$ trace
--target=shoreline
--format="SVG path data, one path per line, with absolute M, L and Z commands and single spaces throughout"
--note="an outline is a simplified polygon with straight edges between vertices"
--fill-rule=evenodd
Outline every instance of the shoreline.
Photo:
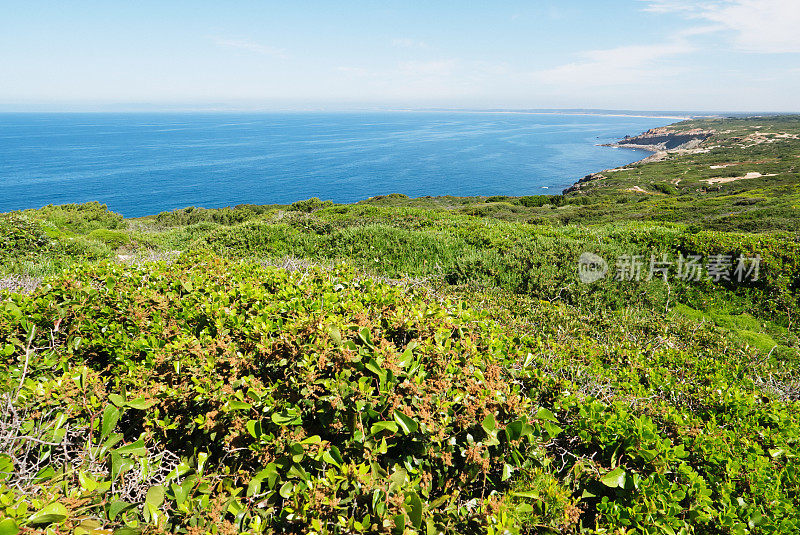
M 658 146 L 650 144 L 620 143 L 620 142 L 630 138 L 624 138 L 614 143 L 608 143 L 598 144 L 594 146 L 616 149 L 627 149 L 637 151 L 644 151 L 650 154 L 638 160 L 631 162 L 619 167 L 602 169 L 588 174 L 574 182 L 562 190 L 561 195 L 564 196 L 570 193 L 582 190 L 582 185 L 588 182 L 598 180 L 605 178 L 604 173 L 612 172 L 627 168 L 629 166 L 653 161 L 660 154 L 665 154 L 668 152 Z M 641 133 L 632 137 L 633 139 L 647 135 L 647 133 Z M 662 128 L 671 126 L 676 123 L 672 123 Z
M 644 113 L 632 113 L 628 114 L 624 113 L 581 112 L 571 111 L 536 111 L 514 110 L 425 110 L 403 109 L 393 109 L 384 111 L 397 112 L 443 113 L 496 114 L 545 115 L 597 116 L 602 117 L 622 117 L 656 119 L 667 119 L 680 121 L 689 120 L 700 116 L 684 115 L 648 115 Z

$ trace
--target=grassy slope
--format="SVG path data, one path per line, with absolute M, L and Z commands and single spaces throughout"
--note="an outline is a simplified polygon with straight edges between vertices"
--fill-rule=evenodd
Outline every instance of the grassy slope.
M 671 155 L 667 161 L 629 166 L 562 198 L 408 198 L 392 195 L 342 207 L 319 203 L 213 210 L 190 209 L 127 221 L 96 205 L 53 207 L 2 217 L 2 271 L 56 277 L 30 297 L 16 296 L 0 310 L 0 348 L 9 365 L 0 384 L 20 385 L 26 355 L 32 356 L 16 403 L 30 433 L 60 446 L 35 445 L 0 432 L 0 444 L 18 463 L 72 462 L 82 469 L 0 482 L 0 511 L 18 525 L 48 525 L 30 512 L 51 502 L 65 506 L 63 526 L 120 526 L 255 532 L 266 529 L 329 531 L 416 530 L 457 532 L 633 529 L 646 532 L 795 533 L 800 527 L 798 332 L 800 249 L 797 237 L 800 140 L 752 136 L 752 132 L 798 133 L 799 118 L 678 123 L 674 129 L 715 128 L 708 152 Z M 585 250 L 612 259 L 621 254 L 761 254 L 763 277 L 752 284 L 604 281 L 588 286 L 576 281 L 576 258 Z M 772 172 L 776 176 L 709 185 L 703 179 Z M 77 462 L 81 451 L 92 451 L 92 460 Z M 264 263 L 298 269 L 292 275 Z M 748 161 L 720 170 L 709 166 Z M 448 402 L 434 411 L 434 398 Z M 628 192 L 634 185 L 651 193 Z

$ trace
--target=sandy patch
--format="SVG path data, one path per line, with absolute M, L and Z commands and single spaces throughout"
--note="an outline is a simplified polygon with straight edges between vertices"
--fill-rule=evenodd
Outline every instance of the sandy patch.
M 627 189 L 624 191 L 630 192 L 648 194 L 652 194 L 652 193 L 645 190 L 639 186 L 638 185 Z
M 712 147 L 700 148 L 689 148 L 675 149 L 668 151 L 669 154 L 676 155 L 683 155 L 704 154 L 712 151 L 710 150 L 718 147 L 713 145 Z
M 800 135 L 796 134 L 791 134 L 783 132 L 774 133 L 770 132 L 756 132 L 745 137 L 741 146 L 745 148 L 761 144 L 769 144 L 777 142 L 775 141 L 796 140 L 800 139 Z
M 752 161 L 730 162 L 715 165 L 711 165 L 709 169 L 721 169 L 733 166 L 748 165 L 752 165 L 768 163 L 776 161 L 776 159 L 766 159 L 764 160 Z
M 767 174 L 765 175 L 759 172 L 749 172 L 742 176 L 734 177 L 721 177 L 701 180 L 710 184 L 720 184 L 732 182 L 740 180 L 752 179 L 764 177 L 776 176 L 776 174 Z
M 24 275 L 7 275 L 0 278 L 0 290 L 8 290 L 12 292 L 25 294 L 30 293 L 38 287 L 41 281 L 41 279 Z

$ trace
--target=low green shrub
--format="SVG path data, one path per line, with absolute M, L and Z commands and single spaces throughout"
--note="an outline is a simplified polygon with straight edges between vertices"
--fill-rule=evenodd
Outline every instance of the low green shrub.
M 329 200 L 322 201 L 317 197 L 293 203 L 290 208 L 291 210 L 310 213 L 314 211 L 333 206 L 333 202 Z
M 131 243 L 130 235 L 124 232 L 105 229 L 97 229 L 89 233 L 89 237 L 105 244 L 112 249 L 117 249 Z
M 15 256 L 38 251 L 47 247 L 51 241 L 40 224 L 28 217 L 10 214 L 0 216 L 0 252 L 4 255 L 13 255 Z
M 37 210 L 27 210 L 23 212 L 38 219 L 46 220 L 60 228 L 74 233 L 85 234 L 97 229 L 117 229 L 124 226 L 124 218 L 119 214 L 109 211 L 107 206 L 96 201 L 82 204 L 49 205 Z
M 678 193 L 678 189 L 675 185 L 667 183 L 660 182 L 651 184 L 651 189 L 664 194 L 670 195 L 674 195 Z
M 52 438 L 36 448 L 38 456 L 55 454 L 50 442 L 62 444 L 65 426 L 90 440 L 84 465 L 51 467 L 64 475 L 36 481 L 36 503 L 57 503 L 66 514 L 51 517 L 48 523 L 74 522 L 82 510 L 113 524 L 137 527 L 142 521 L 171 531 L 182 528 L 253 530 L 301 530 L 313 525 L 325 532 L 419 529 L 462 532 L 514 526 L 514 519 L 499 500 L 512 481 L 511 475 L 535 462 L 528 452 L 541 447 L 555 431 L 546 409 L 537 413 L 524 392 L 536 371 L 505 366 L 526 356 L 478 313 L 426 304 L 400 290 L 337 272 L 291 277 L 282 270 L 195 256 L 176 264 L 139 271 L 108 267 L 76 270 L 34 296 L 0 305 L 0 347 L 9 363 L 2 385 L 22 380 L 19 355 L 52 334 L 58 339 L 55 348 L 39 356 L 24 378 L 26 391 L 17 400 L 20 409 L 49 415 L 40 424 Z M 555 509 L 536 516 L 556 529 L 567 520 Z M 22 526 L 38 525 L 38 519 L 16 506 L 12 517 Z M 142 504 L 124 494 L 125 481 L 140 481 Z M 0 483 L 8 503 L 27 499 Z M 3 462 L 22 462 L 14 449 Z M 111 472 L 96 471 L 107 462 Z

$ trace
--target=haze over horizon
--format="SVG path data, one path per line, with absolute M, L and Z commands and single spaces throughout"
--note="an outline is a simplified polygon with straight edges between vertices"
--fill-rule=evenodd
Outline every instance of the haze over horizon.
M 247 1 L 231 7 L 208 1 L 158 3 L 151 0 L 130 4 L 78 1 L 71 3 L 6 1 L 0 23 L 0 111 L 275 110 L 398 108 L 610 109 L 708 112 L 799 112 L 800 76 L 800 3 L 795 0 L 621 0 L 599 3 L 586 0 L 529 2 L 513 0 L 494 5 L 460 5 L 456 2 L 386 1 L 379 5 L 365 0 L 284 3 Z

